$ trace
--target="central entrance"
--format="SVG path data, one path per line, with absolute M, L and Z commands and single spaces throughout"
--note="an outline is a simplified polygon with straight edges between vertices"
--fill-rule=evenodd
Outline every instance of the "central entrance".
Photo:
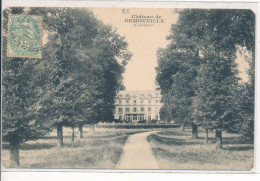
M 144 114 L 126 114 L 125 116 L 125 120 L 128 122 L 138 122 L 144 120 Z
M 135 122 L 139 120 L 138 119 L 137 117 L 139 117 L 135 114 L 133 114 L 133 119 L 131 120 Z

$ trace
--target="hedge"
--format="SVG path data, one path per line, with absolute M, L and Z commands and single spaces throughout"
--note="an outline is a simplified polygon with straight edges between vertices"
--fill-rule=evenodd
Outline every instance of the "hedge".
M 95 126 L 98 128 L 107 128 L 124 129 L 144 129 L 161 128 L 177 128 L 181 126 L 176 124 L 174 125 L 165 125 L 149 124 L 150 125 L 144 124 L 140 125 L 140 124 L 135 125 L 133 124 L 134 125 L 120 124 L 121 125 L 117 124 L 113 125 L 114 124 L 106 124 L 102 125 L 100 124 Z

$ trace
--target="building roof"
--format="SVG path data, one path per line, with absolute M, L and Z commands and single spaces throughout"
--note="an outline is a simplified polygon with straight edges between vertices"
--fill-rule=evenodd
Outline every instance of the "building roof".
M 123 91 L 119 91 L 117 94 L 117 97 L 121 97 L 119 96 L 122 95 L 122 97 L 134 97 L 132 96 L 141 97 L 145 97 L 143 98 L 152 97 L 161 97 L 160 91 L 154 90 L 121 90 Z

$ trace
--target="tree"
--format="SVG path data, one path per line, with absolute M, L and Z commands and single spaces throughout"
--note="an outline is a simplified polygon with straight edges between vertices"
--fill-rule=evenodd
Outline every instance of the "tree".
M 36 139 L 56 127 L 57 131 L 58 146 L 63 146 L 63 136 L 62 129 L 64 126 L 79 127 L 86 123 L 91 124 L 101 119 L 104 120 L 112 116 L 113 96 L 121 85 L 122 75 L 124 68 L 131 56 L 127 49 L 127 42 L 111 28 L 98 21 L 91 12 L 85 9 L 77 8 L 30 8 L 23 12 L 23 7 L 4 10 L 4 25 L 5 29 L 4 40 L 6 43 L 7 19 L 7 13 L 17 14 L 21 13 L 31 15 L 40 15 L 44 16 L 45 33 L 47 36 L 45 44 L 42 48 L 43 54 L 43 58 L 38 60 L 26 58 L 11 58 L 3 56 L 3 75 L 3 139 L 10 142 L 11 160 L 14 165 L 19 165 L 19 143 L 28 140 Z
M 241 110 L 238 115 L 239 115 L 239 119 L 242 120 L 241 125 L 242 126 L 237 127 L 237 131 L 247 138 L 254 140 L 254 117 L 255 107 L 254 109 L 255 101 L 255 53 L 254 46 L 247 48 L 244 50 L 247 52 L 249 51 L 249 55 L 245 56 L 245 60 L 249 63 L 249 68 L 247 72 L 249 76 L 249 81 L 245 83 L 241 86 L 242 88 L 240 92 L 242 95 L 237 99 L 235 100 L 239 101 L 238 105 L 240 105 L 240 110 Z M 252 51 L 247 50 L 249 49 Z
M 229 129 L 227 131 L 235 133 L 239 133 L 243 135 L 245 137 L 243 138 L 248 138 L 253 141 L 254 135 L 254 83 L 254 60 L 252 54 L 252 52 L 249 52 L 245 47 L 243 48 L 241 47 L 239 48 L 242 52 L 243 57 L 249 64 L 249 69 L 247 70 L 249 77 L 249 81 L 245 82 L 242 82 L 238 85 L 234 99 L 234 117 L 228 126 Z
M 51 97 L 53 105 L 52 108 L 56 113 L 54 119 L 53 125 L 57 127 L 58 146 L 63 146 L 62 126 L 73 126 L 77 123 L 74 120 L 78 112 L 74 110 L 77 106 L 79 99 L 87 101 L 84 97 L 87 97 L 87 93 L 82 91 L 84 88 L 92 86 L 86 86 L 92 81 L 86 82 L 89 79 L 81 79 L 92 77 L 87 73 L 89 68 L 83 65 L 85 63 L 89 65 L 83 57 L 85 52 L 81 49 L 88 49 L 93 44 L 91 43 L 97 34 L 97 21 L 91 12 L 82 9 L 60 8 L 50 8 L 46 9 L 40 9 L 40 12 L 43 12 L 46 18 L 46 25 L 57 37 L 57 41 L 53 42 L 56 46 L 56 57 L 59 68 L 53 83 L 55 93 Z
M 193 138 L 197 138 L 197 126 L 191 116 L 191 100 L 194 95 L 193 84 L 194 78 L 196 74 L 195 67 L 199 59 L 198 54 L 194 49 L 188 38 L 184 36 L 183 29 L 185 24 L 179 24 L 177 25 L 173 25 L 171 29 L 171 34 L 167 38 L 171 41 L 166 49 L 159 49 L 157 53 L 158 65 L 156 69 L 157 73 L 156 79 L 161 89 L 163 100 L 164 105 L 171 115 L 172 119 L 181 124 L 183 130 L 184 125 L 193 127 Z M 181 36 L 184 39 L 180 39 Z M 190 46 L 185 46 L 185 44 L 188 45 Z
M 96 37 L 94 41 L 94 47 L 96 48 L 91 51 L 95 53 L 92 55 L 95 60 L 96 64 L 102 68 L 95 72 L 97 76 L 95 81 L 95 85 L 97 92 L 95 92 L 95 96 L 98 97 L 99 102 L 95 105 L 95 109 L 98 114 L 96 120 L 108 122 L 106 121 L 112 121 L 113 119 L 114 100 L 117 92 L 122 86 L 122 74 L 124 71 L 124 67 L 127 63 L 131 57 L 131 53 L 128 52 L 127 48 L 127 44 L 124 39 L 124 37 L 122 37 L 114 30 L 109 26 L 105 26 L 101 24 L 99 29 L 99 33 L 97 37 Z
M 254 40 L 253 36 L 254 28 L 254 17 L 251 11 L 245 10 L 207 10 L 205 16 L 207 21 L 203 20 L 200 24 L 204 29 L 208 28 L 202 35 L 196 39 L 201 39 L 202 43 L 198 43 L 200 46 L 202 63 L 198 71 L 195 91 L 196 97 L 194 102 L 195 108 L 195 115 L 197 112 L 200 121 L 200 125 L 206 129 L 216 129 L 216 136 L 220 143 L 218 144 L 221 149 L 222 145 L 222 130 L 226 130 L 230 129 L 231 123 L 235 118 L 236 103 L 236 92 L 239 88 L 238 79 L 238 73 L 235 61 L 236 57 L 237 45 L 243 46 L 247 46 L 252 50 Z M 244 105 L 241 101 L 239 105 Z M 193 11 L 193 13 L 198 13 L 200 12 Z
M 14 167 L 19 166 L 19 148 L 21 143 L 28 140 L 35 140 L 42 136 L 51 130 L 49 121 L 44 108 L 43 105 L 47 98 L 49 93 L 49 84 L 51 80 L 49 77 L 55 69 L 55 65 L 49 64 L 49 61 L 44 59 L 22 58 L 14 58 L 6 57 L 6 47 L 4 47 L 3 60 L 2 84 L 3 86 L 3 107 L 2 111 L 3 115 L 2 130 L 3 141 L 8 141 L 10 144 L 10 154 L 11 166 Z M 16 14 L 23 13 L 23 8 L 9 8 L 4 10 L 4 21 L 3 43 L 6 44 L 7 40 L 7 14 Z
M 19 58 L 4 58 L 5 62 L 3 66 L 3 135 L 3 139 L 10 142 L 10 150 L 11 166 L 19 166 L 19 144 L 24 141 L 37 139 L 42 136 L 50 130 L 50 126 L 48 121 L 45 121 L 43 108 L 41 106 L 45 99 L 46 90 L 44 90 L 47 82 L 44 78 L 46 75 L 43 68 L 41 63 L 38 62 L 38 60 Z M 30 75 L 34 75 L 33 77 Z
M 110 27 L 105 25 L 94 17 L 93 13 L 84 8 L 49 8 L 45 9 L 39 8 L 31 11 L 34 14 L 44 14 L 46 23 L 50 34 L 56 35 L 56 41 L 52 42 L 56 48 L 55 50 L 56 54 L 55 58 L 59 67 L 54 80 L 53 85 L 55 94 L 50 97 L 52 101 L 52 109 L 56 111 L 53 124 L 57 127 L 57 134 L 59 138 L 58 144 L 62 147 L 62 126 L 68 126 L 74 127 L 78 125 L 81 138 L 83 135 L 82 128 L 85 123 L 89 124 L 93 124 L 101 120 L 112 120 L 112 112 L 115 94 L 117 89 L 121 86 L 122 75 L 124 68 L 131 56 L 127 49 L 127 44 L 124 39 Z
M 222 130 L 227 130 L 229 125 L 235 117 L 234 113 L 235 107 L 234 105 L 236 92 L 239 86 L 238 81 L 238 73 L 235 61 L 236 57 L 237 45 L 249 47 L 247 48 L 254 53 L 254 14 L 249 10 L 210 10 L 187 9 L 179 11 L 179 18 L 177 23 L 171 27 L 171 32 L 168 38 L 170 42 L 166 49 L 160 50 L 158 56 L 157 81 L 160 86 L 164 98 L 163 101 L 165 107 L 169 107 L 177 120 L 182 123 L 186 121 L 193 125 L 203 126 L 206 130 L 211 129 L 216 129 L 216 135 L 221 143 L 222 135 Z M 196 126 L 193 126 L 194 136 L 196 137 Z M 244 126 L 252 128 L 248 123 Z
M 160 120 L 162 120 L 168 122 L 171 120 L 168 115 L 169 115 L 168 112 L 167 108 L 164 106 L 161 107 L 159 113 L 160 111 Z

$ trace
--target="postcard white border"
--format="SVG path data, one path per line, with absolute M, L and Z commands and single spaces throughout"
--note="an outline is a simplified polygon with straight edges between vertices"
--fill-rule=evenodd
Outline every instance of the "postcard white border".
M 260 117 L 259 106 L 260 98 L 258 94 L 260 83 L 260 69 L 259 56 L 260 49 L 258 48 L 260 43 L 259 32 L 260 14 L 259 16 L 260 2 L 236 0 L 213 2 L 204 0 L 197 2 L 191 0 L 182 2 L 178 1 L 172 2 L 168 0 L 164 0 L 163 2 L 157 1 L 90 1 L 67 1 L 63 0 L 57 1 L 45 0 L 47 1 L 39 0 L 26 0 L 20 1 L 16 0 L 3 0 L 2 5 L 2 9 L 3 9 L 9 6 L 31 6 L 38 7 L 42 6 L 53 7 L 97 7 L 116 7 L 149 8 L 214 8 L 221 9 L 219 8 L 228 9 L 252 9 L 256 14 L 256 87 L 255 96 L 256 94 L 255 113 L 255 163 L 253 171 L 210 171 L 188 170 L 128 170 L 130 171 L 122 170 L 105 170 L 97 169 L 99 170 L 89 169 L 39 169 L 3 169 L 1 175 L 2 179 L 7 181 L 12 180 L 30 180 L 64 180 L 72 180 L 76 173 L 81 178 L 88 176 L 90 180 L 99 180 L 99 178 L 104 178 L 100 180 L 116 180 L 122 177 L 123 180 L 133 179 L 142 180 L 167 179 L 169 175 L 168 173 L 181 173 L 179 174 L 170 175 L 174 177 L 170 180 L 180 179 L 182 180 L 183 173 L 189 177 L 186 179 L 192 179 L 197 176 L 203 174 L 206 180 L 206 175 L 211 175 L 209 179 L 217 180 L 222 178 L 222 175 L 213 173 L 229 173 L 225 178 L 229 177 L 228 175 L 235 173 L 241 173 L 234 179 L 240 180 L 249 178 L 254 180 L 254 176 L 242 173 L 260 173 L 260 124 L 258 121 Z M 108 179 L 107 174 L 112 178 Z

